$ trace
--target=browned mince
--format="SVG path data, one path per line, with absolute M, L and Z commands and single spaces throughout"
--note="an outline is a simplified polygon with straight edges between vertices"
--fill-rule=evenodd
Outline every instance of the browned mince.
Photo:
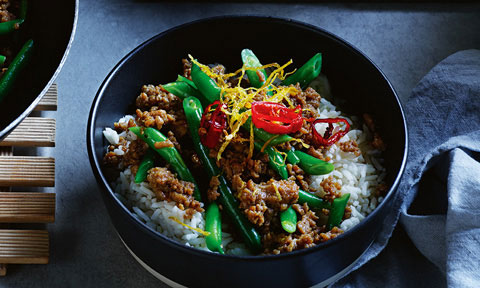
M 135 127 L 136 125 L 133 119 L 130 119 L 126 124 L 125 122 L 121 123 L 115 122 L 114 125 L 114 129 L 119 133 L 120 133 L 127 130 L 127 129 L 131 127 Z
M 174 145 L 168 138 L 167 140 L 159 142 L 155 142 L 154 145 L 155 148 L 158 149 L 172 147 L 174 147 Z
M 320 117 L 317 110 L 320 104 L 321 96 L 313 89 L 309 87 L 302 91 L 298 84 L 294 87 L 301 92 L 296 94 L 290 94 L 290 98 L 293 105 L 302 105 L 302 116 L 307 119 L 316 118 Z M 292 136 L 295 138 L 301 139 L 305 144 L 311 145 L 315 143 L 313 138 L 312 127 L 311 123 L 308 121 L 304 121 L 301 129 Z M 300 149 L 302 148 L 301 144 L 297 143 L 294 148 Z M 316 158 L 318 156 L 312 155 Z
M 345 210 L 343 218 L 344 219 L 352 218 L 351 217 L 352 210 L 350 205 L 348 205 L 345 208 Z
M 313 88 L 309 87 L 303 91 L 297 83 L 296 89 L 303 92 L 295 94 L 294 95 L 290 94 L 290 98 L 294 106 L 301 105 L 303 114 L 303 117 L 308 118 L 317 118 L 319 115 L 317 110 L 320 105 L 321 96 Z
M 323 148 L 319 148 L 315 149 L 314 146 L 310 146 L 308 150 L 307 151 L 308 154 L 317 158 L 325 161 L 329 161 L 331 159 L 326 159 L 328 158 L 324 156 L 324 152 L 325 152 Z
M 122 162 L 124 155 L 118 155 L 115 153 L 113 151 L 121 146 L 123 151 L 126 152 L 127 148 L 125 147 L 126 143 L 127 143 L 125 138 L 123 137 L 119 137 L 119 143 L 115 145 L 110 145 L 108 146 L 106 155 L 104 157 L 104 163 L 108 165 L 110 165 L 116 167 Z
M 104 163 L 111 166 L 116 167 L 119 165 L 123 158 L 123 155 L 118 155 L 112 151 L 107 152 L 104 157 Z
M 310 190 L 308 182 L 305 179 L 305 172 L 297 165 L 293 165 L 289 163 L 287 164 L 286 165 L 287 171 L 289 175 L 295 177 L 296 181 L 300 184 L 301 189 L 308 191 Z
M 324 242 L 332 239 L 336 237 L 344 232 L 343 230 L 337 227 L 333 227 L 331 230 L 325 233 L 322 233 L 320 234 L 321 238 L 321 242 Z
M 212 72 L 216 74 L 222 75 L 225 74 L 225 70 L 226 70 L 224 66 L 222 65 L 216 65 L 212 68 Z
M 381 151 L 385 151 L 386 150 L 386 146 L 382 138 L 378 132 L 376 128 L 376 126 L 372 117 L 370 114 L 364 113 L 363 116 L 364 121 L 366 125 L 372 134 L 373 134 L 373 138 L 371 142 L 372 147 Z
M 297 203 L 299 187 L 294 180 L 277 180 L 271 179 L 268 181 L 257 184 L 251 179 L 246 182 L 245 183 L 238 174 L 233 177 L 232 184 L 232 188 L 240 202 L 239 209 L 243 209 L 248 219 L 253 223 L 261 227 L 265 221 L 264 214 L 268 207 L 278 211 L 282 211 L 287 209 L 290 204 Z
M 325 225 L 318 225 L 319 218 L 314 211 L 310 210 L 307 204 L 302 205 L 298 204 L 291 205 L 301 218 L 297 223 L 297 231 L 291 234 L 287 234 L 283 232 L 277 233 L 270 231 L 264 234 L 263 237 L 264 245 L 266 254 L 278 254 L 306 248 L 312 247 L 321 242 L 322 242 L 322 235 L 326 230 Z
M 131 142 L 128 148 L 123 156 L 123 162 L 126 168 L 127 167 L 131 165 L 137 165 L 141 163 L 142 158 L 148 149 L 148 145 L 146 143 L 139 139 L 136 140 Z
M 190 159 L 192 163 L 195 168 L 202 168 L 202 164 L 203 165 L 197 154 L 193 152 L 194 153 L 191 153 Z
M 324 200 L 329 201 L 334 201 L 332 200 L 341 196 L 340 189 L 341 191 L 341 185 L 337 182 L 335 182 L 332 176 L 330 176 L 326 178 L 320 183 L 320 185 L 323 189 L 325 193 L 324 198 L 323 196 Z
M 155 167 L 149 170 L 147 180 L 150 186 L 155 194 L 157 199 L 161 201 L 165 200 L 176 202 L 179 209 L 186 211 L 184 218 L 187 219 L 191 219 L 195 211 L 200 212 L 204 211 L 199 201 L 195 200 L 193 196 L 194 188 L 194 184 L 186 181 L 180 180 L 171 172 L 166 168 Z
M 6 22 L 17 19 L 16 18 L 15 15 L 9 11 L 12 6 L 14 6 L 10 4 L 13 3 L 9 0 L 0 0 L 0 23 L 2 22 Z
M 186 59 L 182 59 L 183 69 L 183 76 L 191 80 L 191 69 L 192 65 L 190 61 Z
M 346 152 L 350 152 L 354 153 L 355 156 L 359 156 L 361 155 L 361 151 L 358 146 L 358 145 L 355 140 L 349 140 L 341 143 L 339 143 L 339 147 L 342 151 Z
M 218 188 L 220 184 L 219 180 L 217 176 L 212 176 L 209 183 L 209 188 L 207 192 L 207 197 L 210 202 L 215 201 L 220 195 L 218 192 Z
M 136 107 L 143 110 L 147 110 L 155 106 L 166 111 L 178 108 L 180 103 L 182 103 L 180 99 L 174 95 L 164 90 L 161 85 L 156 86 L 152 85 L 143 85 L 140 95 L 136 99 Z

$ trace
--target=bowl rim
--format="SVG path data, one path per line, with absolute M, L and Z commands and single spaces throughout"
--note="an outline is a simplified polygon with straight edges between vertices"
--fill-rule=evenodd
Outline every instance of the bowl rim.
M 17 126 L 29 115 L 31 114 L 34 109 L 38 104 L 42 98 L 50 88 L 53 83 L 56 79 L 58 75 L 61 71 L 65 63 L 73 43 L 75 37 L 78 20 L 79 8 L 79 0 L 74 0 L 75 4 L 74 13 L 74 17 L 72 25 L 72 29 L 69 40 L 66 47 L 63 55 L 55 71 L 43 89 L 26 109 L 11 122 L 0 131 L 0 140 L 7 135 Z
M 239 260 L 258 261 L 271 260 L 294 257 L 305 255 L 346 240 L 349 236 L 357 231 L 368 222 L 372 221 L 373 218 L 389 199 L 393 197 L 404 172 L 408 153 L 408 134 L 405 116 L 402 105 L 394 88 L 384 73 L 373 61 L 357 48 L 347 41 L 322 28 L 303 22 L 289 18 L 257 15 L 224 15 L 220 16 L 209 17 L 187 22 L 170 28 L 159 33 L 148 39 L 126 54 L 114 67 L 106 77 L 100 86 L 93 100 L 87 123 L 87 148 L 91 166 L 97 181 L 101 183 L 102 189 L 106 190 L 109 197 L 113 198 L 114 205 L 118 205 L 141 230 L 146 233 L 155 238 L 160 239 L 167 245 L 187 252 L 206 257 L 221 258 L 229 258 Z M 95 123 L 98 107 L 106 88 L 112 79 L 121 68 L 127 62 L 146 46 L 153 42 L 157 39 L 183 28 L 201 23 L 215 21 L 227 20 L 229 19 L 248 19 L 279 22 L 283 24 L 292 25 L 306 29 L 322 34 L 330 39 L 341 43 L 358 56 L 363 57 L 379 72 L 392 92 L 396 103 L 398 105 L 403 123 L 405 139 L 403 155 L 402 161 L 398 172 L 394 180 L 382 202 L 358 224 L 331 240 L 317 244 L 313 247 L 272 255 L 225 255 L 187 246 L 172 239 L 149 227 L 134 215 L 115 195 L 108 181 L 102 173 L 100 161 L 95 154 L 94 136 L 95 128 Z

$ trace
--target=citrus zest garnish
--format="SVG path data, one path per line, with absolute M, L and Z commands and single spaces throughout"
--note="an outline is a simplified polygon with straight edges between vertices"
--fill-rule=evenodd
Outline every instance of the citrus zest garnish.
M 194 63 L 215 82 L 221 90 L 220 95 L 220 99 L 221 104 L 226 104 L 226 108 L 221 108 L 227 117 L 227 126 L 224 133 L 223 142 L 217 154 L 217 161 L 221 159 L 222 154 L 231 142 L 244 142 L 246 139 L 237 135 L 241 127 L 251 115 L 251 106 L 254 101 L 260 101 L 280 103 L 286 103 L 292 108 L 294 108 L 293 104 L 290 99 L 290 95 L 295 95 L 301 92 L 294 86 L 277 86 L 273 83 L 279 80 L 283 80 L 295 71 L 286 73 L 285 68 L 294 62 L 291 60 L 283 65 L 276 63 L 267 64 L 260 67 L 247 67 L 244 65 L 235 72 L 226 74 L 216 73 L 209 67 L 200 63 L 189 54 L 190 60 Z M 246 88 L 241 87 L 241 81 L 239 80 L 233 85 L 228 80 L 236 77 L 239 79 L 243 79 L 247 70 L 259 71 L 267 68 L 272 68 L 273 70 L 260 88 L 256 88 L 252 87 Z M 253 124 L 250 128 L 250 133 L 249 142 L 250 140 L 248 159 L 253 156 L 254 141 L 253 132 Z M 267 91 L 273 92 L 273 95 L 267 95 Z
M 182 222 L 177 218 L 173 216 L 169 216 L 168 219 L 170 219 L 179 224 L 190 229 L 199 233 L 203 235 L 204 236 L 209 236 L 210 234 L 210 232 L 202 230 L 202 229 L 192 227 Z
M 277 186 L 275 185 L 273 185 L 274 189 L 279 200 L 280 201 L 282 201 L 282 198 Z

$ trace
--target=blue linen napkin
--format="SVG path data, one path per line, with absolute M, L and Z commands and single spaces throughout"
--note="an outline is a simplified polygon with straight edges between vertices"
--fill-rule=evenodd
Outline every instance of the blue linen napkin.
M 465 50 L 451 55 L 435 66 L 417 85 L 404 108 L 409 132 L 409 155 L 404 175 L 399 185 L 393 213 L 388 218 L 379 236 L 365 254 L 361 257 L 347 276 L 332 285 L 336 287 L 357 287 L 361 286 L 392 287 L 406 287 L 415 283 L 434 287 L 446 284 L 451 287 L 480 287 L 480 50 Z M 416 248 L 406 245 L 405 241 L 392 241 L 380 257 L 375 258 L 386 247 L 398 220 Z M 417 250 L 437 267 L 436 271 L 427 265 L 418 265 L 419 259 L 412 256 Z M 402 265 L 388 265 L 397 262 L 400 257 Z M 420 279 L 428 275 L 431 279 Z M 378 276 L 387 273 L 388 277 Z

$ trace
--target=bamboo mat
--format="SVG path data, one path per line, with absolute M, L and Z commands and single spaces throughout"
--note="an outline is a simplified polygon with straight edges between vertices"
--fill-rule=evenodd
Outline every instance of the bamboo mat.
M 0 144 L 0 276 L 5 276 L 7 272 L 7 264 L 47 264 L 49 260 L 49 234 L 45 228 L 37 230 L 16 228 L 9 227 L 21 223 L 52 223 L 55 219 L 55 193 L 49 192 L 12 192 L 12 187 L 25 187 L 29 186 L 42 187 L 55 187 L 55 159 L 50 157 L 36 156 L 16 156 L 13 147 L 55 147 L 55 134 L 56 124 L 55 119 L 40 117 L 26 117 Z M 37 106 L 35 111 L 57 111 L 57 85 L 53 84 Z

